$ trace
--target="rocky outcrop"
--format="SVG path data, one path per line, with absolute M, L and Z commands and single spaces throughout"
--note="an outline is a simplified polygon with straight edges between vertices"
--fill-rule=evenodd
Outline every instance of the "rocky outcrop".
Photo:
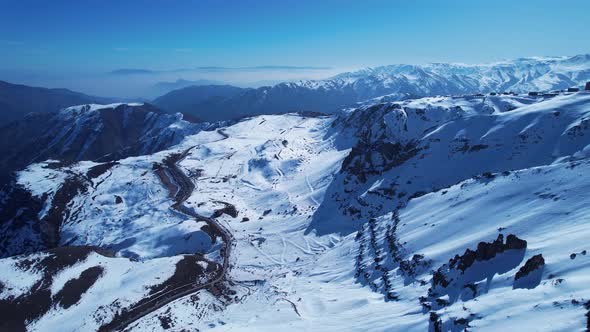
M 519 270 L 515 275 L 513 289 L 521 288 L 525 288 L 530 289 L 534 288 L 539 285 L 542 277 L 542 273 L 545 265 L 545 261 L 541 253 L 530 258 L 526 262 Z
M 355 175 L 360 182 L 366 182 L 368 176 L 373 175 L 377 175 L 394 167 L 400 165 L 417 154 L 419 150 L 416 144 L 412 142 L 407 144 L 384 142 L 377 142 L 373 144 L 367 144 L 361 143 L 353 147 L 349 155 L 344 159 L 341 171 L 346 172 L 350 174 Z
M 219 201 L 215 202 L 223 205 L 223 207 L 219 209 L 216 209 L 211 217 L 212 218 L 217 218 L 223 215 L 224 214 L 231 216 L 233 218 L 237 218 L 238 216 L 238 212 L 234 205 L 230 203 Z
M 475 251 L 468 249 L 465 252 L 462 256 L 457 255 L 449 261 L 449 268 L 456 268 L 464 272 L 468 268 L 472 266 L 477 261 L 485 261 L 493 258 L 507 250 L 526 250 L 527 242 L 511 234 L 507 236 L 505 244 L 503 234 L 499 234 L 496 240 L 492 242 L 480 242 Z
M 504 243 L 504 237 L 501 233 L 493 242 L 480 242 L 475 250 L 468 249 L 461 255 L 457 255 L 434 272 L 428 292 L 428 296 L 421 299 L 424 308 L 433 309 L 443 307 L 454 302 L 459 298 L 472 298 L 477 296 L 479 291 L 487 291 L 487 286 L 482 284 L 478 285 L 479 281 L 486 280 L 488 285 L 494 275 L 505 273 L 516 267 L 522 260 L 528 243 L 512 234 L 508 235 Z

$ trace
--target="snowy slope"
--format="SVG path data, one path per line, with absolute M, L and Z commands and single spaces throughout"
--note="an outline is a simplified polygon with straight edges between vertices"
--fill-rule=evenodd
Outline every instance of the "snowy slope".
M 399 240 L 409 244 L 401 257 L 408 259 L 417 254 L 423 255 L 429 266 L 414 276 L 415 281 L 407 282 L 399 268 L 383 263 L 389 270 L 392 286 L 398 299 L 387 301 L 367 284 L 356 280 L 353 256 L 360 253 L 353 235 L 326 243 L 311 237 L 309 247 L 300 248 L 291 243 L 293 232 L 280 232 L 287 248 L 260 246 L 259 258 L 267 262 L 265 269 L 259 268 L 257 276 L 265 281 L 261 284 L 243 282 L 239 288 L 243 297 L 239 304 L 230 305 L 223 313 L 210 309 L 204 316 L 202 307 L 215 304 L 218 300 L 205 296 L 197 314 L 188 299 L 163 308 L 136 325 L 133 331 L 163 331 L 158 317 L 166 317 L 175 328 L 190 326 L 214 331 L 245 330 L 273 331 L 278 327 L 288 330 L 413 331 L 434 330 L 430 312 L 423 307 L 418 298 L 427 296 L 432 280 L 431 269 L 438 269 L 456 254 L 461 255 L 468 248 L 475 250 L 479 241 L 492 242 L 500 234 L 514 234 L 527 241 L 527 251 L 505 271 L 488 270 L 483 277 L 472 282 L 477 294 L 474 299 L 470 288 L 461 288 L 463 298 L 435 311 L 444 331 L 461 330 L 467 326 L 484 331 L 510 330 L 572 331 L 585 329 L 587 309 L 583 306 L 590 298 L 587 286 L 588 256 L 580 253 L 587 249 L 588 227 L 585 222 L 588 214 L 586 193 L 589 183 L 575 180 L 584 177 L 590 165 L 585 161 L 573 164 L 565 163 L 516 172 L 505 176 L 499 175 L 492 181 L 468 180 L 443 191 L 419 198 L 400 211 Z M 528 259 L 537 254 L 543 254 L 545 265 L 540 271 L 541 281 L 532 281 L 533 289 L 513 289 L 515 275 Z M 386 230 L 376 228 L 377 242 L 385 241 Z M 254 270 L 258 268 L 245 259 L 243 269 Z M 277 238 L 266 226 L 261 236 Z M 501 266 L 503 257 L 499 255 L 493 266 Z M 377 223 L 391 219 L 391 215 L 384 215 Z M 543 194 L 560 196 L 555 200 Z M 574 259 L 569 258 L 572 253 L 578 253 Z
M 221 263 L 222 253 L 207 225 L 175 210 L 169 186 L 158 173 L 168 156 L 185 152 L 177 164 L 196 186 L 183 205 L 200 215 L 213 217 L 233 234 L 229 269 L 221 290 L 214 287 L 196 290 L 130 322 L 127 331 L 199 330 L 230 331 L 320 330 L 395 331 L 523 330 L 566 331 L 585 329 L 590 298 L 587 286 L 588 199 L 590 160 L 590 94 L 582 92 L 545 96 L 488 96 L 432 97 L 366 105 L 331 116 L 309 117 L 293 114 L 251 117 L 221 129 L 189 135 L 172 148 L 151 155 L 122 159 L 114 163 L 79 162 L 68 166 L 53 161 L 32 165 L 18 175 L 18 182 L 30 196 L 40 198 L 39 217 L 50 215 L 54 206 L 63 206 L 57 228 L 52 229 L 56 246 L 67 253 L 43 252 L 0 260 L 0 307 L 10 308 L 31 298 L 51 298 L 46 310 L 31 316 L 25 324 L 30 331 L 50 331 L 58 326 L 65 331 L 96 330 L 121 312 L 154 295 L 145 286 L 178 287 L 183 265 L 198 271 L 197 283 L 206 284 Z M 41 259 L 47 256 L 68 257 L 67 251 L 99 245 L 77 260 L 55 265 Z M 81 281 L 73 299 L 56 295 L 72 280 L 83 280 L 97 278 L 89 285 Z M 62 196 L 69 183 L 77 183 L 70 195 Z M 179 263 L 192 257 L 197 260 L 188 265 Z
M 277 204 L 293 201 L 301 212 L 303 193 L 292 190 L 307 184 L 306 167 L 296 179 L 284 168 L 264 167 L 267 176 L 251 176 L 252 167 L 231 166 L 243 151 L 221 148 L 226 145 L 242 147 L 230 138 L 222 143 L 208 144 L 196 165 L 223 177 L 225 172 L 230 178 L 223 193 L 251 220 L 241 223 L 229 222 L 238 239 L 233 278 L 239 285 L 240 303 L 229 305 L 224 312 L 207 311 L 200 304 L 198 316 L 192 312 L 192 303 L 179 301 L 152 314 L 136 324 L 134 330 L 162 331 L 160 320 L 164 317 L 169 327 L 191 326 L 210 330 L 274 330 L 279 326 L 288 330 L 422 331 L 430 329 L 461 330 L 468 325 L 481 330 L 544 330 L 557 331 L 580 330 L 586 325 L 588 293 L 585 286 L 585 238 L 589 229 L 585 224 L 587 199 L 584 194 L 589 183 L 584 176 L 589 166 L 585 152 L 588 138 L 581 135 L 572 140 L 567 133 L 588 116 L 588 95 L 569 95 L 552 99 L 509 97 L 494 98 L 493 105 L 510 105 L 506 108 L 489 108 L 482 98 L 446 98 L 414 100 L 392 108 L 382 105 L 360 109 L 324 127 L 324 141 L 336 152 L 345 144 L 356 144 L 368 136 L 377 141 L 385 136 L 404 143 L 431 135 L 436 129 L 425 130 L 415 125 L 443 129 L 456 121 L 486 121 L 487 128 L 518 134 L 525 128 L 543 127 L 548 142 L 531 140 L 513 147 L 508 136 L 505 142 L 506 155 L 481 149 L 453 154 L 443 148 L 435 162 L 425 159 L 422 163 L 451 168 L 460 161 L 464 166 L 454 166 L 456 175 L 440 186 L 451 187 L 405 202 L 394 217 L 393 208 L 400 202 L 388 197 L 389 209 L 379 208 L 370 197 L 365 199 L 373 205 L 357 205 L 362 215 L 374 215 L 374 220 L 360 218 L 361 232 L 347 235 L 352 217 L 339 214 L 332 203 L 325 212 L 323 206 L 312 218 L 331 223 L 319 238 L 317 227 L 306 235 L 305 227 L 311 214 L 287 216 L 289 222 L 279 222 L 290 209 L 281 205 L 279 216 L 273 216 Z M 479 242 L 492 242 L 502 233 L 504 240 L 511 234 L 527 241 L 527 249 L 499 253 L 489 269 L 483 262 L 470 271 L 481 271 L 469 283 L 476 295 L 462 284 L 454 286 L 463 292 L 462 299 L 437 307 L 437 298 L 428 298 L 433 278 L 432 271 L 439 269 L 456 255 L 463 255 L 466 249 L 476 251 Z M 429 174 L 435 183 L 450 174 L 394 168 L 366 179 L 376 193 L 380 186 L 370 181 L 385 182 L 405 172 L 414 180 Z M 279 166 L 289 160 L 281 147 L 268 142 L 254 149 L 257 157 Z M 312 197 L 324 206 L 332 202 L 323 180 L 312 177 L 310 182 L 316 196 L 308 197 L 307 204 L 314 204 Z M 514 282 L 515 274 L 536 254 L 543 254 L 545 266 Z M 339 182 L 338 163 L 322 156 L 326 151 L 312 149 L 309 164 L 316 158 L 326 167 L 332 167 L 332 186 Z M 481 160 L 487 152 L 496 155 L 498 169 L 526 168 L 520 171 L 485 173 L 489 168 Z M 255 134 L 241 135 L 240 140 L 258 134 L 257 129 L 277 117 L 264 117 L 266 121 L 244 122 Z M 348 197 L 346 191 L 357 186 L 366 191 L 361 182 L 343 189 L 338 199 L 353 205 L 359 202 L 357 196 Z M 571 149 L 557 154 L 547 147 L 562 144 L 566 138 Z M 213 177 L 211 186 L 200 187 L 209 194 L 218 193 L 218 178 Z M 406 113 L 408 131 L 394 114 L 399 108 Z M 555 111 L 568 116 L 554 125 Z M 510 154 L 511 150 L 530 149 L 531 154 Z M 273 210 L 270 214 L 255 222 L 263 209 Z M 206 297 L 204 304 L 214 307 L 218 300 Z M 537 144 L 543 144 L 547 153 L 540 153 Z M 246 186 L 231 185 L 231 181 L 242 181 Z M 581 161 L 565 161 L 566 153 L 570 157 Z M 450 145 L 457 134 L 448 134 Z M 392 235 L 392 225 L 397 220 L 397 229 Z M 476 143 L 462 140 L 460 146 Z M 465 167 L 467 162 L 477 164 L 473 168 Z M 256 197 L 272 195 L 259 202 Z M 273 158 L 280 151 L 284 159 Z M 441 295 L 441 303 L 451 300 Z M 308 139 L 299 132 L 298 137 Z

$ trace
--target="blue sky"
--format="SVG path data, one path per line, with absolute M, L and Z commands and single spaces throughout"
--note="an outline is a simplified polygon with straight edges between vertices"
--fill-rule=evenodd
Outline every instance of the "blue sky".
M 334 0 L 227 1 L 197 0 L 60 1 L 0 0 L 0 79 L 45 86 L 62 86 L 91 93 L 107 95 L 139 95 L 142 90 L 133 88 L 141 82 L 179 79 L 211 79 L 241 83 L 287 79 L 327 77 L 337 72 L 364 67 L 396 63 L 457 62 L 485 62 L 535 55 L 572 55 L 590 52 L 590 0 L 550 1 L 508 1 L 364 0 L 360 1 Z M 146 72 L 123 80 L 120 75 L 107 74 L 120 69 L 140 69 Z M 220 67 L 215 70 L 207 70 L 202 67 Z

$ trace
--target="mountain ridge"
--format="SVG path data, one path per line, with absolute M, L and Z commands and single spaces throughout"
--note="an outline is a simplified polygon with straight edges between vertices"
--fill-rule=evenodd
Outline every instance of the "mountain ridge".
M 14 84 L 0 80 L 0 126 L 15 120 L 22 119 L 27 113 L 36 113 L 55 112 L 62 108 L 76 105 L 96 103 L 101 104 L 107 104 L 114 101 L 109 98 L 91 96 L 70 90 L 61 88 L 52 88 L 32 87 L 20 84 Z
M 213 94 L 208 102 L 203 102 L 202 94 L 197 94 L 193 97 L 189 90 L 177 90 L 156 99 L 154 103 L 169 111 L 184 111 L 208 121 L 234 119 L 242 117 L 263 114 L 278 114 L 299 111 L 333 113 L 345 107 L 355 107 L 357 103 L 380 96 L 389 95 L 391 100 L 402 100 L 412 98 L 441 95 L 455 95 L 497 92 L 509 92 L 522 93 L 544 91 L 562 90 L 573 87 L 584 88 L 584 84 L 590 80 L 590 54 L 568 57 L 533 57 L 482 65 L 449 64 L 441 63 L 422 65 L 393 65 L 362 69 L 358 71 L 339 74 L 331 78 L 322 80 L 306 80 L 280 83 L 272 86 L 235 90 L 233 94 L 225 97 L 220 93 L 215 95 L 213 86 L 209 88 Z M 177 94 L 178 103 L 174 105 L 170 102 L 175 99 L 173 94 Z
M 73 162 L 83 160 L 101 160 L 106 161 L 120 159 L 126 156 L 153 153 L 180 142 L 184 136 L 212 126 L 208 123 L 195 123 L 185 120 L 182 114 L 168 114 L 149 104 L 141 103 L 116 103 L 107 105 L 89 104 L 68 107 L 54 112 L 30 113 L 23 118 L 0 127 L 0 150 L 3 154 L 0 158 L 0 178 L 7 179 L 11 172 L 24 167 L 31 163 L 51 159 L 59 159 L 65 162 Z

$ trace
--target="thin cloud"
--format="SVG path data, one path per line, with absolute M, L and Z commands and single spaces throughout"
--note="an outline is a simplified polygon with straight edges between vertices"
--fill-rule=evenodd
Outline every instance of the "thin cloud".
M 109 74 L 116 75 L 137 75 L 156 74 L 157 72 L 152 70 L 146 69 L 122 68 L 124 69 L 119 69 L 109 72 Z
M 319 66 L 298 66 L 276 65 L 266 65 L 262 66 L 238 67 L 229 67 L 209 66 L 197 67 L 197 69 L 207 71 L 269 71 L 298 71 L 321 70 L 328 70 L 332 69 L 331 67 Z
M 151 75 L 165 73 L 192 72 L 237 72 L 260 71 L 290 71 L 294 72 L 299 71 L 320 71 L 333 69 L 332 67 L 316 66 L 302 66 L 272 65 L 265 65 L 263 66 L 237 67 L 209 66 L 203 66 L 191 68 L 180 68 L 168 70 L 155 70 L 140 68 L 125 68 L 113 70 L 108 74 L 115 75 Z
M 252 67 L 256 69 L 261 69 L 266 70 L 264 69 L 277 70 L 328 70 L 332 69 L 332 67 L 322 66 L 259 66 L 255 67 Z

